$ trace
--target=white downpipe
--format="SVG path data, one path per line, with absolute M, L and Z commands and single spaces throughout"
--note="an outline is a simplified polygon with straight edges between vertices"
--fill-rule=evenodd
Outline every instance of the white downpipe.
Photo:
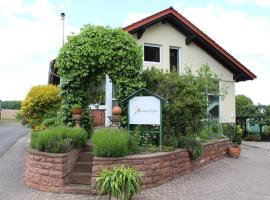
M 109 77 L 108 76 L 107 74 L 106 76 L 105 93 L 105 104 L 106 108 L 105 113 L 105 126 L 109 126 L 110 124 L 109 116 L 110 118 L 112 115 L 112 83 Z

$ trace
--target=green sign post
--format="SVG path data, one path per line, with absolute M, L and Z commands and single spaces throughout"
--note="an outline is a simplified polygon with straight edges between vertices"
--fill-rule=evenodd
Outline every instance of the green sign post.
M 163 129 L 162 122 L 162 108 L 164 101 L 166 100 L 161 97 L 155 94 L 148 90 L 143 88 L 137 91 L 122 101 L 121 104 L 128 103 L 128 129 L 129 133 L 135 131 L 131 130 L 131 125 L 135 125 L 136 126 L 141 125 L 145 125 L 158 126 L 159 130 L 150 131 L 148 130 L 141 130 L 142 132 L 146 132 L 150 133 L 159 134 L 159 147 L 161 151 L 162 143 L 162 133 Z

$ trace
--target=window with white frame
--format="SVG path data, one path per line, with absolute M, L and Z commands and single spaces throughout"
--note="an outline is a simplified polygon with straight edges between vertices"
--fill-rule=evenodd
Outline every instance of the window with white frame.
M 220 96 L 215 94 L 208 94 L 208 104 L 207 108 L 208 114 L 211 119 L 214 119 L 219 120 L 220 118 Z
M 144 47 L 144 61 L 146 62 L 161 63 L 161 46 L 157 45 L 145 44 Z

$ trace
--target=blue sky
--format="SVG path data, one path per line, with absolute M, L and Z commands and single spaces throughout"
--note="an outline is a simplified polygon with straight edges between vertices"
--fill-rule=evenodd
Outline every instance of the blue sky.
M 172 6 L 228 51 L 258 76 L 258 80 L 239 83 L 236 87 L 236 94 L 244 94 L 252 98 L 255 103 L 270 104 L 270 95 L 264 90 L 269 83 L 270 70 L 268 66 L 270 62 L 270 0 L 217 0 L 213 1 L 201 0 L 166 0 L 162 1 L 154 0 L 116 0 L 114 1 L 102 0 L 12 0 L 12 1 L 0 0 L 0 54 L 2 55 L 0 61 L 0 99 L 3 100 L 23 99 L 32 85 L 43 84 L 47 84 L 47 78 L 49 61 L 56 57 L 62 42 L 62 29 L 60 15 L 61 11 L 66 13 L 65 28 L 65 34 L 67 35 L 71 32 L 78 32 L 81 27 L 85 24 L 106 25 L 113 27 L 122 27 L 166 8 Z

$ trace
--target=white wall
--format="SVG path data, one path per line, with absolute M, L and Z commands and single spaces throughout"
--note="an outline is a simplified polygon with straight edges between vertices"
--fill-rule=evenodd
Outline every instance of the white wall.
M 190 45 L 185 45 L 185 36 L 173 27 L 168 23 L 163 24 L 159 23 L 146 29 L 146 30 L 141 38 L 136 41 L 143 46 L 146 42 L 146 44 L 150 44 L 161 45 L 161 64 L 144 63 L 144 68 L 147 68 L 153 66 L 160 69 L 164 69 L 165 71 L 169 71 L 170 67 L 169 62 L 169 51 L 170 47 L 176 47 L 181 49 L 181 53 L 180 68 L 180 73 L 183 72 L 185 66 L 191 67 L 194 73 L 200 68 L 202 64 L 208 64 L 213 72 L 217 74 L 221 80 L 220 85 L 222 87 L 226 85 L 228 93 L 224 100 L 221 100 L 221 105 L 220 114 L 222 122 L 235 122 L 235 82 L 233 79 L 233 74 L 228 70 L 220 63 L 216 60 L 194 43 L 188 44 Z M 136 35 L 133 36 L 136 38 Z

